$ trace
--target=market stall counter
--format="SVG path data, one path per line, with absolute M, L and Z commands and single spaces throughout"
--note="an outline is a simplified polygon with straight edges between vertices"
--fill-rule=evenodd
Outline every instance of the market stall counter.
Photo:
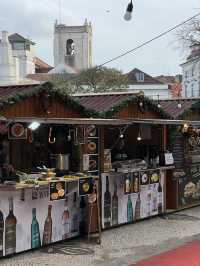
M 30 184 L 30 179 L 27 185 L 26 182 L 21 182 L 15 185 L 10 183 L 0 185 L 1 200 L 0 223 L 0 255 L 5 256 L 31 249 L 37 248 L 59 241 L 74 237 L 79 235 L 84 226 L 85 218 L 85 198 L 79 194 L 91 191 L 93 182 L 92 179 L 85 176 L 79 176 L 71 175 L 50 181 L 35 181 L 35 183 Z
M 165 187 L 166 171 L 175 168 L 172 166 L 168 166 L 164 167 L 159 167 L 155 169 L 150 169 L 134 171 L 120 172 L 108 172 L 102 174 L 102 227 L 107 228 L 123 224 L 129 223 L 160 214 L 165 213 Z

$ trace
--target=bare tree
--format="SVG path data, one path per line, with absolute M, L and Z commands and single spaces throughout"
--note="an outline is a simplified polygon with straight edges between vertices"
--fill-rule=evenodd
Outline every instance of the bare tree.
M 188 48 L 192 45 L 196 44 L 200 44 L 200 19 L 198 18 L 196 18 L 185 24 L 180 28 L 176 31 L 177 40 L 181 46 L 184 50 L 188 50 Z

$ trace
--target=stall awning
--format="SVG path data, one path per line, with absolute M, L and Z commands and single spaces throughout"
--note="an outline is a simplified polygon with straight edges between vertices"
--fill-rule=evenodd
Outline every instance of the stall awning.
M 44 124 L 54 124 L 67 125 L 65 124 L 74 125 L 117 125 L 115 126 L 122 125 L 131 125 L 132 123 L 132 121 L 131 120 L 123 119 L 111 119 L 91 118 L 47 118 L 27 117 L 15 117 L 13 118 L 9 118 L 8 117 L 7 122 L 13 122 L 30 123 L 36 121 L 39 123 Z
M 189 125 L 200 126 L 200 121 L 183 120 L 177 120 L 161 119 L 128 119 L 129 122 L 131 122 L 131 124 L 145 124 L 162 125 L 183 125 L 184 123 L 188 123 Z

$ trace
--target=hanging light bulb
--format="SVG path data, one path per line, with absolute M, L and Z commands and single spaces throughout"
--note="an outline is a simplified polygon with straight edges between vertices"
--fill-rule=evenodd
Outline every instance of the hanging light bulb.
M 180 102 L 179 102 L 177 106 L 178 108 L 182 108 L 182 106 Z
M 157 106 L 159 108 L 161 108 L 161 106 L 159 98 L 159 94 L 156 96 L 158 97 Z
M 124 18 L 126 21 L 130 21 L 132 17 L 133 5 L 132 0 L 130 0 L 132 1 L 128 4 L 125 15 L 124 14 Z
M 137 141 L 141 141 L 142 140 L 141 131 L 139 127 L 138 137 L 137 135 Z

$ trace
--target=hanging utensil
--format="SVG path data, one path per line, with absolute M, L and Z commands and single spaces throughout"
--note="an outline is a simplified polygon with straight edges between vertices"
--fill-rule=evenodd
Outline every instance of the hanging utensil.
M 49 132 L 48 142 L 51 144 L 55 143 L 56 139 L 55 137 L 52 137 L 52 127 L 50 127 Z

